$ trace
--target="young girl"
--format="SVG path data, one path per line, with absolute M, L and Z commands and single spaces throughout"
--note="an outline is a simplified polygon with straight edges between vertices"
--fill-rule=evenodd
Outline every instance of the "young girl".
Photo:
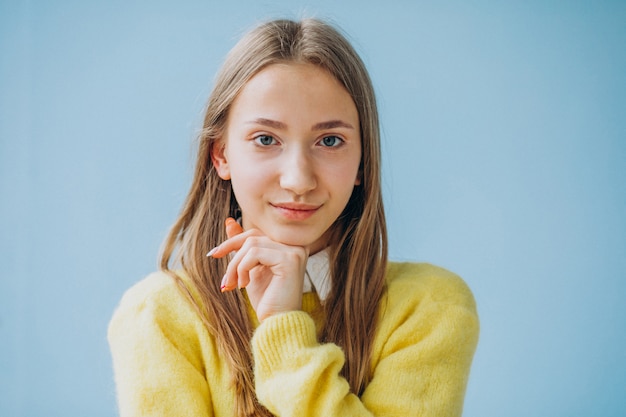
M 186 203 L 165 244 L 160 270 L 126 292 L 111 322 L 109 332 L 121 416 L 459 416 L 478 333 L 478 322 L 473 296 L 460 278 L 431 264 L 387 263 L 387 238 L 381 192 L 379 126 L 373 88 L 363 64 L 347 40 L 328 24 L 315 20 L 292 21 L 280 20 L 261 25 L 244 37 L 228 55 L 209 100 L 201 136 L 195 176 Z

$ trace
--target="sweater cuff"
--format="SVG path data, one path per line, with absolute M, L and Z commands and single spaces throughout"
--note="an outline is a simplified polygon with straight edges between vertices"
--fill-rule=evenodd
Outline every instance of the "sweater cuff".
M 257 364 L 266 367 L 273 368 L 283 363 L 289 363 L 290 359 L 294 359 L 303 348 L 313 347 L 318 344 L 317 340 L 315 323 L 309 314 L 302 311 L 293 311 L 279 314 L 266 318 L 256 330 L 252 340 L 253 353 Z

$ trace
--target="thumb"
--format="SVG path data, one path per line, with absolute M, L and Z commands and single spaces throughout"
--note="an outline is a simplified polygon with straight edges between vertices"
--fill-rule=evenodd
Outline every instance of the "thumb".
M 230 217 L 226 219 L 225 223 L 226 231 L 228 238 L 231 238 L 243 232 L 243 229 L 236 220 L 231 217 Z

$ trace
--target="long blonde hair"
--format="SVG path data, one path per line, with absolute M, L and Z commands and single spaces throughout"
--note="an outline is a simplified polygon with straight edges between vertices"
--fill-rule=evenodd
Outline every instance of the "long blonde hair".
M 221 293 L 219 287 L 228 262 L 224 259 L 209 259 L 204 255 L 212 248 L 227 239 L 223 222 L 227 217 L 236 215 L 238 206 L 229 181 L 219 179 L 210 158 L 212 148 L 222 137 L 231 105 L 247 81 L 268 65 L 287 62 L 310 63 L 326 70 L 342 84 L 354 100 L 359 116 L 362 146 L 361 184 L 355 188 L 346 208 L 334 224 L 330 266 L 332 285 L 331 293 L 323 305 L 326 320 L 319 341 L 335 343 L 345 351 L 346 362 L 342 373 L 355 394 L 360 395 L 371 378 L 370 359 L 377 322 L 377 311 L 384 290 L 387 259 L 387 236 L 381 190 L 379 122 L 373 87 L 364 65 L 356 52 L 342 34 L 330 25 L 314 18 L 300 21 L 276 20 L 260 25 L 242 38 L 228 55 L 216 79 L 214 88 L 208 102 L 200 138 L 194 179 L 182 211 L 165 241 L 160 266 L 175 278 L 180 288 L 193 303 L 209 332 L 216 338 L 221 354 L 229 362 L 236 399 L 237 416 L 270 415 L 268 411 L 257 402 L 254 387 L 250 341 L 253 330 L 249 318 L 245 296 L 239 291 Z M 173 263 L 182 268 L 189 277 L 200 300 L 195 300 L 184 283 L 169 267 Z

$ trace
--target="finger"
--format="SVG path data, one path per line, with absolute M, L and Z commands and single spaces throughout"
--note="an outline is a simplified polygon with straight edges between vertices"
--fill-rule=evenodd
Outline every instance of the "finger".
M 253 236 L 247 236 L 230 260 L 221 283 L 221 288 L 222 292 L 231 290 L 238 287 L 242 288 L 246 286 L 250 280 L 249 274 L 249 270 L 259 263 L 258 261 L 253 265 L 248 262 L 249 267 L 244 269 L 239 267 L 243 259 L 252 257 L 253 259 L 256 257 L 255 253 L 263 246 L 268 244 L 263 237 Z M 241 234 L 234 238 L 232 238 L 220 245 L 219 252 L 212 256 L 219 257 L 225 246 L 241 236 L 248 235 L 247 231 L 245 234 Z
M 243 233 L 243 229 L 236 220 L 231 217 L 230 217 L 226 219 L 225 223 L 226 231 L 228 238 L 231 238 L 239 234 Z
M 255 291 L 263 291 L 271 281 L 273 276 L 273 272 L 267 267 L 263 265 L 258 265 L 251 269 L 247 276 L 245 280 L 240 277 L 238 282 L 239 288 L 247 288 L 254 283 Z
M 229 264 L 225 275 L 221 284 L 221 288 L 222 292 L 229 291 L 238 288 L 246 288 L 251 281 L 253 276 L 260 276 L 266 268 L 270 268 L 279 261 L 280 257 L 276 257 L 276 254 L 272 255 L 272 252 L 276 252 L 275 249 L 263 248 L 255 246 L 249 247 L 244 247 L 233 258 Z
M 255 236 L 260 236 L 261 232 L 255 229 L 250 230 L 245 232 L 241 232 L 223 242 L 219 245 L 212 249 L 207 254 L 207 256 L 211 256 L 215 258 L 220 258 L 225 256 L 232 252 L 240 249 L 245 242 L 248 237 Z M 237 223 L 237 226 L 228 226 L 235 230 L 239 227 Z
M 221 287 L 222 292 L 231 290 L 238 287 L 243 288 L 247 286 L 251 279 L 250 275 L 250 271 L 258 267 L 263 268 L 267 267 L 271 268 L 282 260 L 282 253 L 280 245 L 261 235 L 262 236 L 248 236 L 242 246 L 233 256 L 228 265 L 221 283 Z
M 225 222 L 226 234 L 229 239 L 242 233 L 243 233 L 243 229 L 239 223 L 231 217 L 228 217 Z M 223 256 L 229 252 L 224 252 L 223 248 L 219 247 L 222 245 L 218 245 L 209 251 L 206 256 L 212 256 L 218 258 Z

